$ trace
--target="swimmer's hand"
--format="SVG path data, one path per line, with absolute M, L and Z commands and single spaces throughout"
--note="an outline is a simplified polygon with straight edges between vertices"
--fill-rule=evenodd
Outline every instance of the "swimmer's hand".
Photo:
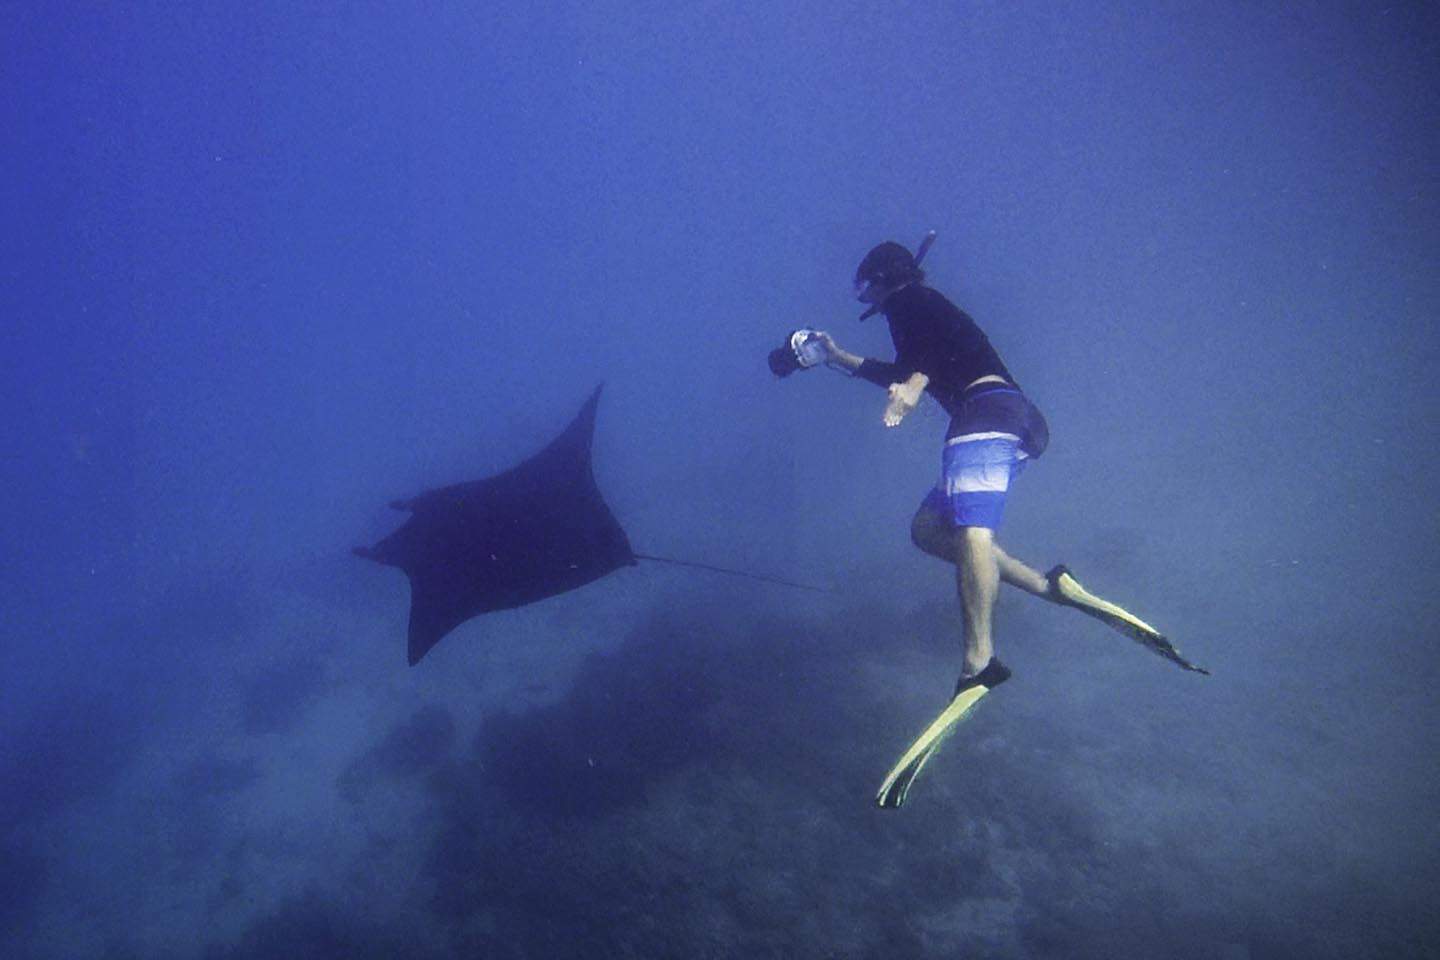
M 904 382 L 892 384 L 888 387 L 889 397 L 883 419 L 887 427 L 897 427 L 903 420 L 918 404 L 924 389 L 928 385 L 929 379 L 925 374 L 917 372 Z

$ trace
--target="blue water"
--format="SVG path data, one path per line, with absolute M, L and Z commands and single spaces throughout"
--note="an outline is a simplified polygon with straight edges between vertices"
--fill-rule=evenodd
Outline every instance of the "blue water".
M 1440 952 L 1436 654 L 1440 401 L 1440 20 L 1432 4 L 835 4 L 533 4 L 6 5 L 0 72 L 0 442 L 0 956 L 21 958 L 482 957 L 1426 957 Z M 1183 673 L 1089 619 L 1012 594 L 997 609 L 997 646 L 1015 675 L 930 765 L 901 812 L 876 811 L 870 799 L 886 767 L 943 702 L 958 669 L 960 620 L 949 573 L 909 546 L 907 520 L 937 472 L 945 416 L 930 402 L 894 432 L 880 426 L 884 392 L 821 370 L 776 382 L 763 358 L 796 325 L 824 326 L 853 351 L 889 358 L 883 320 L 858 324 L 848 281 L 861 254 L 883 238 L 913 245 L 934 227 L 930 282 L 975 316 L 1051 423 L 1053 446 L 1016 484 L 1001 542 L 1041 570 L 1058 561 L 1167 631 L 1213 678 Z M 830 585 L 823 597 L 647 564 L 538 605 L 472 621 L 408 670 L 405 578 L 348 554 L 392 529 L 389 499 L 506 468 L 543 445 L 603 380 L 596 476 L 637 549 Z

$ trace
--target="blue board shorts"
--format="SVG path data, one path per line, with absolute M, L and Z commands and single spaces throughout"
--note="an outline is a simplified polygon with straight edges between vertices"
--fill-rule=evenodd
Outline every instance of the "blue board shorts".
M 999 529 L 1010 483 L 1023 469 L 1027 461 L 1041 456 L 1049 442 L 1048 426 L 1042 414 L 1018 388 L 1006 383 L 988 382 L 964 391 L 959 408 L 951 420 L 943 453 L 941 478 L 922 503 L 921 510 L 931 510 L 949 519 L 953 527 L 972 526 Z

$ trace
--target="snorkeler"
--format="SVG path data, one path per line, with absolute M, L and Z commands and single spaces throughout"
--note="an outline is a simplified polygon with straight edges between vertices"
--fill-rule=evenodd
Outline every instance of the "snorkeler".
M 1010 675 L 994 654 L 992 615 L 999 583 L 1004 581 L 1037 596 L 1048 597 L 1052 589 L 1045 575 L 1007 554 L 995 541 L 1011 481 L 1029 461 L 1042 455 L 1050 438 L 1044 416 L 1025 395 L 975 320 L 923 282 L 925 275 L 910 252 L 899 243 L 887 242 L 874 247 L 861 262 L 854 277 L 857 299 L 885 315 L 897 353 L 893 363 L 863 358 L 841 348 L 829 334 L 818 334 L 829 366 L 889 389 L 882 420 L 887 427 L 898 427 L 927 391 L 951 417 L 945 438 L 940 480 L 924 499 L 911 522 L 912 540 L 923 552 L 954 564 L 964 616 L 964 661 L 956 693 L 985 673 L 992 687 Z
M 855 273 L 856 298 L 870 306 L 861 319 L 878 312 L 885 315 L 896 351 L 894 362 L 863 358 L 845 350 L 823 331 L 796 331 L 784 349 L 771 356 L 771 368 L 779 375 L 821 363 L 888 389 L 882 420 L 887 427 L 898 427 L 928 392 L 949 415 L 939 481 L 927 494 L 913 518 L 910 536 L 920 550 L 954 565 L 964 624 L 964 662 L 950 703 L 893 768 L 876 798 L 881 806 L 899 807 L 915 777 L 939 744 L 988 692 L 1010 677 L 1010 671 L 995 655 L 991 620 L 1001 581 L 1057 604 L 1075 607 L 1119 630 L 1186 669 L 1206 672 L 1184 660 L 1160 633 L 1126 611 L 1085 591 L 1062 564 L 1044 574 L 1008 554 L 996 541 L 1010 484 L 1028 462 L 1042 456 L 1050 438 L 1045 418 L 1021 389 L 975 320 L 925 283 L 919 264 L 935 234 L 929 234 L 915 257 L 899 243 L 885 242 L 868 251 Z

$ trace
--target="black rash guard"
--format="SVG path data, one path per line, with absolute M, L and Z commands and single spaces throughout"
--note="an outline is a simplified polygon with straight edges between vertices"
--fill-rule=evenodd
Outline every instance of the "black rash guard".
M 1013 383 L 1013 379 L 989 341 L 972 318 L 935 290 L 917 283 L 898 290 L 885 300 L 883 308 L 896 351 L 894 363 L 865 359 L 854 375 L 883 387 L 904 381 L 918 371 L 930 378 L 926 389 L 953 418 L 958 413 L 962 394 L 967 385 L 984 376 L 997 375 Z

